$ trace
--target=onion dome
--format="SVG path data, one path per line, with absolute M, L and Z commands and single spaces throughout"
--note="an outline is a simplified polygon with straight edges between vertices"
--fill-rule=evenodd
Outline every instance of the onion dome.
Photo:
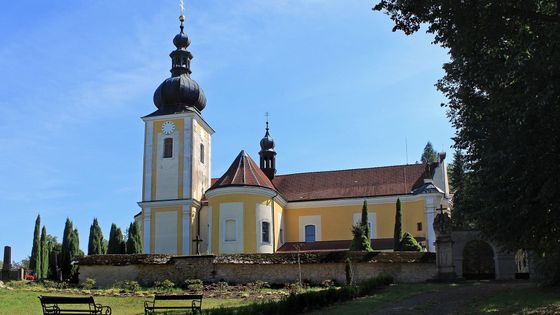
M 261 150 L 264 151 L 274 151 L 275 146 L 273 138 L 271 137 L 269 132 L 268 121 L 266 123 L 266 129 L 265 136 L 261 139 L 260 144 Z
M 190 63 L 193 57 L 191 53 L 187 50 L 190 44 L 190 40 L 184 32 L 184 16 L 180 16 L 180 33 L 175 36 L 173 40 L 176 50 L 172 51 L 170 55 L 172 62 L 171 77 L 162 82 L 155 92 L 153 99 L 154 103 L 159 110 L 170 113 L 179 112 L 186 110 L 191 110 L 202 111 L 206 105 L 206 98 L 203 91 L 198 84 L 191 77 Z

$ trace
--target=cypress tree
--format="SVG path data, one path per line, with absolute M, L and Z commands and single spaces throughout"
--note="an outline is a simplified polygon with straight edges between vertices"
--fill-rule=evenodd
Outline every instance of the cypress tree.
M 411 234 L 407 232 L 405 232 L 402 239 L 400 249 L 402 251 L 422 251 L 422 248 Z
M 402 227 L 402 218 L 401 205 L 400 198 L 398 198 L 396 204 L 396 214 L 395 218 L 394 237 L 394 251 L 399 251 L 403 236 Z
M 370 229 L 368 219 L 368 209 L 367 200 L 364 200 L 362 210 L 361 220 L 361 224 L 364 228 L 364 234 L 366 235 L 367 239 L 370 240 Z M 369 241 L 370 244 L 369 248 L 370 246 L 371 248 L 371 241 Z
M 373 251 L 371 245 L 370 232 L 368 222 L 368 214 L 367 201 L 364 200 L 364 203 L 362 209 L 361 221 L 357 224 L 352 227 L 353 240 L 352 241 L 350 250 L 357 251 Z
M 130 225 L 128 231 L 128 238 L 126 244 L 126 253 L 129 254 L 135 254 L 142 253 L 142 246 L 140 237 L 140 233 L 137 222 L 133 221 Z
M 64 278 L 68 278 L 70 276 L 72 269 L 71 260 L 72 262 L 73 254 L 72 249 L 74 241 L 73 242 L 74 235 L 74 231 L 72 221 L 67 217 L 65 225 L 63 236 L 61 256 L 60 267 Z
M 46 228 L 47 227 L 43 226 L 41 234 L 41 238 L 40 242 L 41 246 L 41 253 L 40 257 L 41 263 L 40 273 L 38 273 L 38 278 L 41 279 L 47 279 L 48 275 L 49 265 L 49 249 L 47 243 L 47 233 Z
M 32 252 L 31 252 L 29 268 L 33 270 L 37 278 L 39 275 L 38 270 L 40 267 L 40 246 L 41 248 L 40 241 L 40 215 L 38 215 L 36 219 L 34 231 L 33 240 Z
M 109 240 L 108 245 L 107 254 L 125 254 L 126 249 L 126 245 L 124 239 L 121 229 L 119 228 L 113 223 L 111 227 Z
M 90 228 L 90 232 L 88 242 L 88 255 L 101 255 L 105 254 L 104 242 L 103 237 L 102 231 L 98 223 L 97 217 L 95 218 Z

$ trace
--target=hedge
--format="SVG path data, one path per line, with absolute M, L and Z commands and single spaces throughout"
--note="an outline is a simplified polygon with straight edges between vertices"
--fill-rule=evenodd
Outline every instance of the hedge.
M 382 286 L 388 285 L 393 282 L 393 277 L 389 275 L 383 274 L 362 283 L 356 286 L 346 286 L 339 288 L 331 288 L 319 291 L 311 291 L 299 294 L 292 293 L 287 297 L 278 301 L 269 301 L 233 308 L 220 308 L 205 310 L 203 314 L 210 315 L 238 315 L 242 314 L 247 315 L 273 315 L 296 314 L 322 308 L 333 304 L 348 301 L 360 297 L 373 294 Z

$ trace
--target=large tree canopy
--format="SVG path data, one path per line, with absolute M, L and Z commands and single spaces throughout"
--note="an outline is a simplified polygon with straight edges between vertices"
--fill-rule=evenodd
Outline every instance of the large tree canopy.
M 465 0 L 461 1 L 425 0 L 382 0 L 373 9 L 383 11 L 395 22 L 394 30 L 401 30 L 407 35 L 416 32 L 425 24 L 428 32 L 435 35 L 434 42 L 449 50 L 450 61 L 444 65 L 445 75 L 437 84 L 437 88 L 446 95 L 449 118 L 456 129 L 456 147 L 465 151 L 465 159 L 470 172 L 469 198 L 476 199 L 481 206 L 468 208 L 468 213 L 487 236 L 512 249 L 519 247 L 531 248 L 548 257 L 557 257 L 560 246 L 560 111 L 560 0 Z M 556 281 L 560 280 L 560 267 L 556 265 Z

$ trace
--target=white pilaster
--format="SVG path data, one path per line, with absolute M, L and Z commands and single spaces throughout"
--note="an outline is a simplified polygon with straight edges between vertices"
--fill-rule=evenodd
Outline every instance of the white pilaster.
M 208 254 L 211 254 L 212 252 L 212 207 L 208 207 L 208 233 L 207 237 L 208 243 L 207 250 Z
M 190 255 L 190 234 L 191 212 L 191 207 L 186 205 L 184 205 L 182 211 L 183 209 L 183 220 L 182 224 L 183 228 L 183 238 L 182 255 Z
M 151 253 L 150 249 L 151 237 L 150 239 L 151 227 L 151 209 L 149 208 L 144 208 L 143 211 L 144 211 L 143 232 L 144 253 L 148 254 Z
M 435 197 L 426 197 L 426 208 L 425 210 L 427 227 L 426 244 L 428 252 L 435 252 L 435 247 L 434 243 L 436 239 L 433 224 L 435 216 Z
M 183 181 L 183 198 L 191 198 L 191 194 L 192 162 L 191 164 L 192 158 L 192 117 L 184 117 L 183 144 Z
M 143 201 L 147 201 L 151 200 L 152 171 L 153 137 L 153 121 L 147 121 L 146 124 L 145 138 L 144 167 L 144 188 Z

